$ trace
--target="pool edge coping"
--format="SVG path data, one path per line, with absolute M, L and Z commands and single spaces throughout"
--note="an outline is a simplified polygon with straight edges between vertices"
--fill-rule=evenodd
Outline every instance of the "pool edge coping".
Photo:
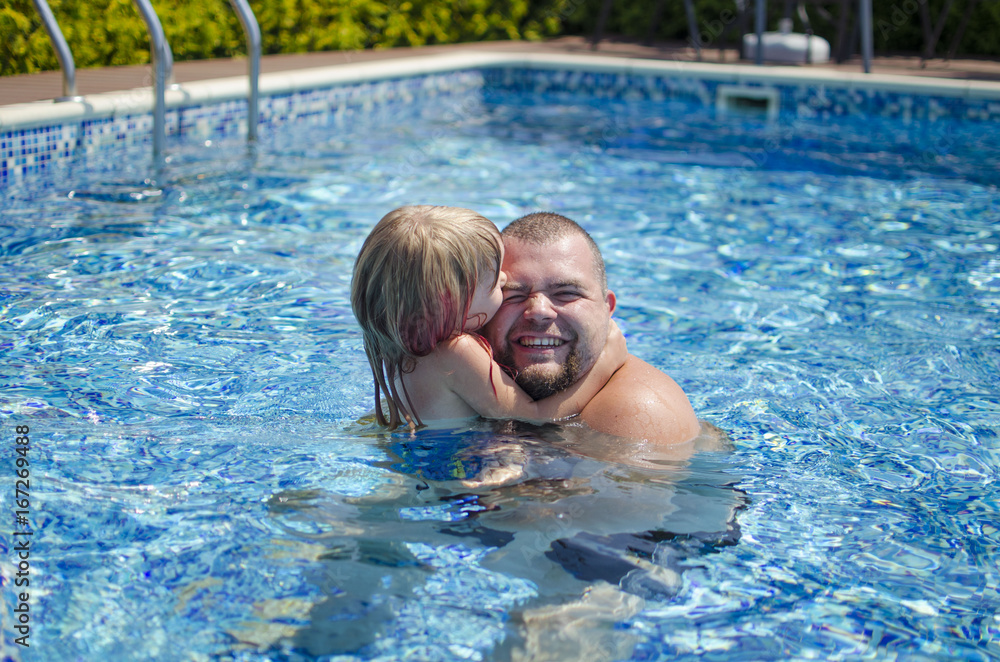
M 337 65 L 263 74 L 259 86 L 261 96 L 273 96 L 339 85 L 490 67 L 509 68 L 517 67 L 630 75 L 653 75 L 707 79 L 739 85 L 804 85 L 846 89 L 870 90 L 1000 101 L 1000 82 L 837 71 L 786 66 L 760 68 L 744 65 L 655 60 L 633 57 L 535 53 L 465 52 L 417 56 L 410 58 Z M 0 106 L 0 133 L 120 116 L 151 113 L 154 105 L 152 88 L 141 88 L 88 95 L 77 101 L 60 102 L 42 101 Z M 247 97 L 249 85 L 247 75 L 190 82 L 166 91 L 167 108 L 177 108 L 239 100 Z

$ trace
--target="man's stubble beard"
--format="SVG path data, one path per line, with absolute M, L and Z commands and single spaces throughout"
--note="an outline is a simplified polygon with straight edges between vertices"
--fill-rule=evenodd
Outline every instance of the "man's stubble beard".
M 582 359 L 576 347 L 574 347 L 558 371 L 544 370 L 552 365 L 548 363 L 532 364 L 517 372 L 514 380 L 533 400 L 539 400 L 562 391 L 572 385 L 579 379 L 582 372 Z M 508 344 L 506 349 L 496 354 L 496 361 L 500 365 L 514 370 L 513 349 Z

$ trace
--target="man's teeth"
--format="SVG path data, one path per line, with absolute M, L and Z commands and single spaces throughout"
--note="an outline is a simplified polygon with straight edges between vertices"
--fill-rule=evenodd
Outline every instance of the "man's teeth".
M 526 347 L 554 347 L 561 346 L 566 341 L 556 338 L 523 338 L 519 340 L 519 344 Z

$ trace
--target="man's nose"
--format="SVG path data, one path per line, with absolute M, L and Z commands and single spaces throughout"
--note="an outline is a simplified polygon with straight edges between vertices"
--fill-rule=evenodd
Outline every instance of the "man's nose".
M 524 314 L 525 318 L 532 321 L 541 321 L 555 319 L 556 313 L 549 298 L 543 294 L 539 293 L 535 293 L 528 297 L 527 304 Z

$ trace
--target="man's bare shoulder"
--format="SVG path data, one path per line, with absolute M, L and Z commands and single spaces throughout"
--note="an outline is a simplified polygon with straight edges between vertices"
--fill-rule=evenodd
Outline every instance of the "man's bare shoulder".
M 626 362 L 582 412 L 582 418 L 591 428 L 617 436 L 645 440 L 656 443 L 671 444 L 689 442 L 700 433 L 700 425 L 687 397 L 677 383 L 666 374 L 634 356 L 630 355 Z

